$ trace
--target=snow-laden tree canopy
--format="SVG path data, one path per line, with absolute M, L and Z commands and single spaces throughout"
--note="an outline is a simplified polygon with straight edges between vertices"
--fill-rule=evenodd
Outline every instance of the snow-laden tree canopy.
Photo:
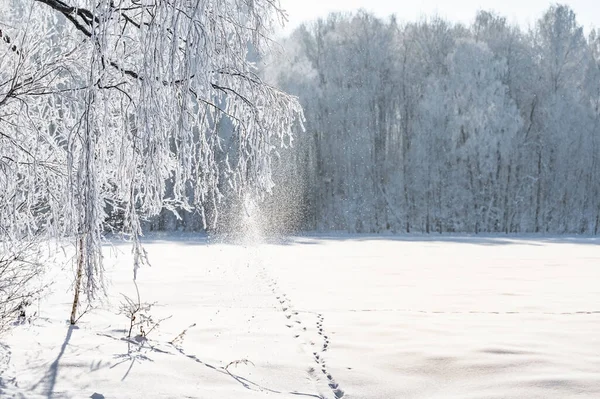
M 92 295 L 102 288 L 100 241 L 110 215 L 119 214 L 118 230 L 136 239 L 141 234 L 140 219 L 167 209 L 204 209 L 206 204 L 218 202 L 222 195 L 219 188 L 227 186 L 238 192 L 249 188 L 263 192 L 271 189 L 271 158 L 277 147 L 290 144 L 293 124 L 301 118 L 301 109 L 296 99 L 260 81 L 250 55 L 257 57 L 270 50 L 272 26 L 284 20 L 285 13 L 274 0 L 99 0 L 33 0 L 17 1 L 3 0 L 0 4 L 0 179 L 1 236 L 14 238 L 42 233 L 57 236 L 79 237 L 78 249 L 85 267 L 84 286 Z M 227 159 L 221 156 L 223 136 L 237 146 Z M 136 244 L 136 269 L 142 254 Z

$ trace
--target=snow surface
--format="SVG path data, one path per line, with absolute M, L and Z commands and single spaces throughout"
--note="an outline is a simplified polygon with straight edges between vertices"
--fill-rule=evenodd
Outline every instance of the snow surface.
M 69 273 L 55 269 L 53 292 L 38 305 L 39 317 L 31 324 L 20 326 L 3 339 L 0 349 L 0 397 L 5 398 L 320 398 L 600 398 L 600 241 L 596 239 L 460 237 L 383 237 L 353 236 L 292 238 L 279 243 L 250 246 L 208 243 L 205 238 L 168 236 L 147 241 L 146 246 L 153 266 L 142 269 L 137 277 L 143 302 L 157 302 L 149 312 L 155 320 L 171 316 L 150 333 L 144 345 L 124 340 L 128 319 L 117 313 L 122 293 L 134 298 L 129 246 L 118 244 L 106 250 L 106 264 L 111 281 L 108 304 L 85 315 L 75 329 L 66 324 L 70 309 Z M 184 338 L 170 342 L 187 328 Z

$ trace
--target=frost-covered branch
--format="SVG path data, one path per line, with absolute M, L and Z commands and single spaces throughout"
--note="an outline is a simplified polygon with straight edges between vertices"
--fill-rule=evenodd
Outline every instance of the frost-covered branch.
M 178 0 L 141 2 L 133 0 L 29 0 L 21 8 L 16 2 L 1 18 L 9 21 L 29 20 L 22 29 L 11 28 L 10 36 L 20 38 L 22 43 L 8 60 L 10 68 L 0 69 L 0 138 L 13 144 L 10 151 L 0 154 L 1 162 L 17 164 L 21 170 L 14 173 L 6 168 L 6 180 L 16 179 L 3 199 L 8 220 L 4 229 L 26 235 L 33 231 L 46 231 L 49 235 L 75 237 L 83 271 L 81 288 L 91 299 L 102 290 L 102 235 L 108 230 L 129 236 L 134 244 L 134 270 L 146 259 L 139 239 L 142 221 L 160 213 L 164 209 L 199 209 L 203 216 L 206 205 L 214 206 L 222 199 L 224 187 L 231 187 L 238 193 L 249 187 L 259 193 L 272 189 L 272 158 L 277 147 L 289 143 L 294 125 L 302 119 L 301 108 L 296 98 L 262 82 L 249 55 L 250 50 L 259 55 L 269 51 L 271 30 L 275 22 L 286 17 L 274 1 L 190 1 Z M 117 223 L 110 215 L 119 215 Z

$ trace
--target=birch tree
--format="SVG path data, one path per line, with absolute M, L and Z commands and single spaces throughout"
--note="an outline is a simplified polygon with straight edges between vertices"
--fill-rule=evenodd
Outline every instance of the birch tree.
M 45 82 L 43 92 L 23 93 L 18 101 L 26 113 L 46 111 L 45 122 L 20 130 L 24 135 L 43 130 L 46 146 L 61 168 L 51 192 L 43 184 L 34 181 L 24 195 L 40 195 L 44 209 L 60 209 L 55 218 L 40 212 L 16 212 L 21 224 L 9 221 L 9 228 L 27 235 L 41 216 L 44 229 L 52 235 L 77 237 L 78 261 L 71 324 L 76 321 L 80 290 L 92 300 L 103 292 L 102 235 L 108 228 L 108 213 L 119 214 L 121 221 L 116 231 L 132 239 L 134 256 L 134 278 L 145 256 L 140 243 L 142 219 L 158 214 L 163 208 L 171 210 L 199 208 L 207 224 L 206 207 L 215 207 L 222 198 L 222 187 L 227 186 L 238 194 L 249 189 L 257 193 L 272 190 L 271 159 L 277 147 L 289 144 L 294 124 L 301 118 L 301 109 L 296 99 L 263 82 L 247 56 L 250 48 L 261 54 L 270 51 L 272 44 L 269 38 L 275 24 L 285 19 L 285 12 L 271 0 L 221 1 L 198 0 L 148 1 L 29 0 L 22 5 L 31 16 L 30 23 L 19 35 L 38 41 L 55 57 L 59 70 Z M 225 122 L 236 148 L 228 157 L 220 157 Z M 23 145 L 27 152 L 40 143 L 39 139 Z M 26 198 L 26 208 L 31 208 L 32 199 Z M 19 78 L 28 79 L 20 70 Z M 34 179 L 28 171 L 25 178 Z

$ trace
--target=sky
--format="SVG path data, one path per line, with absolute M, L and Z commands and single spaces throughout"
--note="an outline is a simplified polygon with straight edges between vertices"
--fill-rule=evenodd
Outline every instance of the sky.
M 362 8 L 381 17 L 386 17 L 392 14 L 396 14 L 398 21 L 410 22 L 419 20 L 423 17 L 437 15 L 449 20 L 468 24 L 473 20 L 477 10 L 492 10 L 506 17 L 509 22 L 517 23 L 524 27 L 533 26 L 536 20 L 553 4 L 558 1 L 542 0 L 389 0 L 280 0 L 282 7 L 288 11 L 289 21 L 285 28 L 283 33 L 289 33 L 302 22 L 322 17 L 333 11 L 352 11 Z M 569 6 L 575 11 L 579 24 L 583 25 L 587 33 L 594 27 L 600 27 L 600 0 L 564 0 L 558 2 Z

